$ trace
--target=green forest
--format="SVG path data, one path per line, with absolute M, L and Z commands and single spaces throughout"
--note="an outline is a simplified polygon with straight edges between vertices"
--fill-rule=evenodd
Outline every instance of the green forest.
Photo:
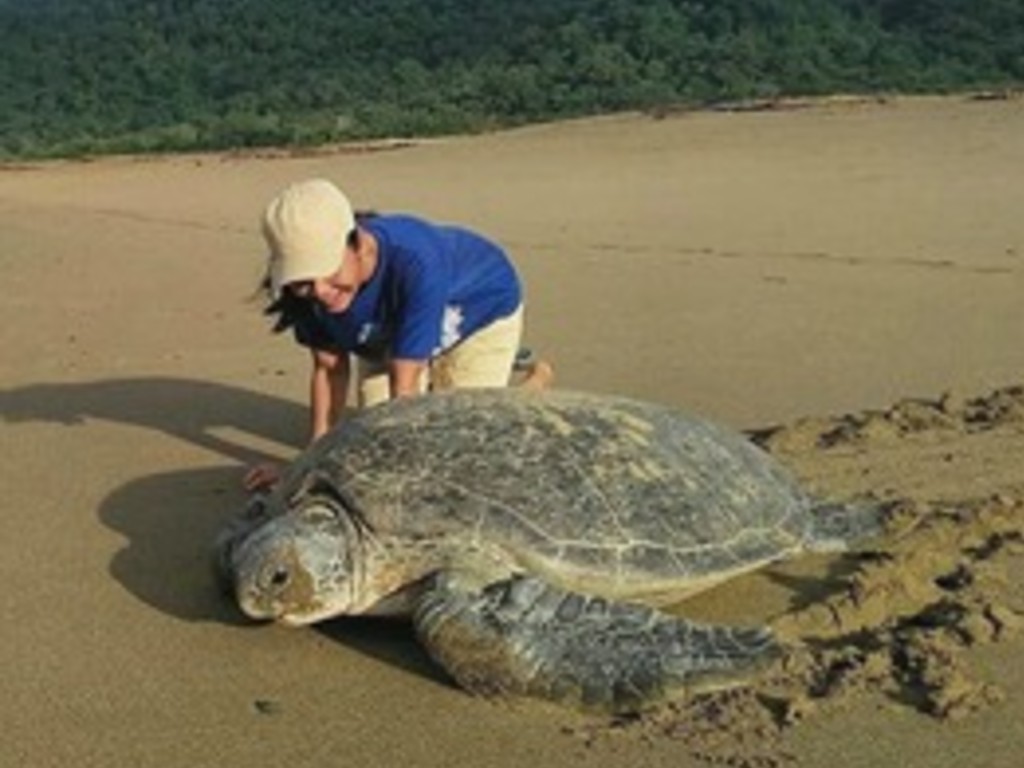
M 1024 0 L 0 0 L 0 159 L 316 144 L 373 138 L 477 131 L 522 123 L 630 109 L 708 105 L 725 101 L 839 93 L 945 92 L 1018 87 L 1024 80 Z

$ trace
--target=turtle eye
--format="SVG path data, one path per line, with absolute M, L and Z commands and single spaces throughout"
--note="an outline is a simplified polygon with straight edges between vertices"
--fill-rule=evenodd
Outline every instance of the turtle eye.
M 288 569 L 282 566 L 277 566 L 272 571 L 269 578 L 269 583 L 271 587 L 280 590 L 287 586 L 290 580 L 290 573 Z

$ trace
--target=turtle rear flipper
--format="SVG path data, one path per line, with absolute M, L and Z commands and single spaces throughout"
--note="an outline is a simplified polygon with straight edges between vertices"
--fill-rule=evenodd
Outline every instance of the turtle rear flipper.
M 473 693 L 495 697 L 531 696 L 585 708 L 619 713 L 635 711 L 674 694 L 738 684 L 754 670 L 779 653 L 769 630 L 732 628 L 697 624 L 633 603 L 619 603 L 566 591 L 532 576 L 516 576 L 492 583 L 480 590 L 460 585 L 456 575 L 441 572 L 427 586 L 413 617 L 418 635 L 434 659 L 444 667 L 461 686 Z

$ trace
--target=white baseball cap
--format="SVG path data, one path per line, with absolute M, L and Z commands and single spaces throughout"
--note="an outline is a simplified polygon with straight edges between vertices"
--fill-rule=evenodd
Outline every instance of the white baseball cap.
M 346 195 L 331 182 L 323 179 L 312 179 L 294 183 L 285 189 L 269 203 L 264 213 L 262 231 L 269 247 L 269 274 L 273 293 L 277 295 L 283 287 L 293 282 L 318 279 L 332 275 L 340 268 L 349 236 L 356 226 L 353 210 Z

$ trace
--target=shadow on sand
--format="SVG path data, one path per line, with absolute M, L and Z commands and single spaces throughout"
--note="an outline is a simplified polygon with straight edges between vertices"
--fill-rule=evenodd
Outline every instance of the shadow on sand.
M 224 523 L 241 509 L 246 497 L 239 484 L 239 466 L 267 459 L 265 454 L 221 436 L 218 431 L 236 431 L 297 448 L 302 444 L 307 417 L 305 406 L 276 397 L 223 384 L 170 377 L 154 377 L 88 382 L 39 384 L 0 391 L 0 419 L 7 423 L 44 422 L 66 425 L 87 424 L 92 418 L 154 430 L 220 454 L 232 462 L 222 467 L 181 470 L 138 478 L 110 492 L 97 511 L 102 524 L 123 536 L 127 543 L 110 559 L 109 572 L 131 595 L 160 612 L 186 621 L 213 622 L 238 626 L 253 625 L 239 611 L 214 568 L 213 544 Z M 437 681 L 445 679 L 418 644 L 407 622 L 342 618 L 316 627 L 323 635 L 385 663 Z
M 0 391 L 0 417 L 5 423 L 44 422 L 88 428 L 92 419 L 146 428 L 210 450 L 229 459 L 232 465 L 214 469 L 188 470 L 140 478 L 113 491 L 100 506 L 99 517 L 105 525 L 125 536 L 129 544 L 112 558 L 109 572 L 130 592 L 156 609 L 186 620 L 240 620 L 216 587 L 210 560 L 212 543 L 223 523 L 245 502 L 239 483 L 239 466 L 268 458 L 263 453 L 222 435 L 242 434 L 296 447 L 301 443 L 306 417 L 302 405 L 276 397 L 223 384 L 172 377 L 147 377 L 64 383 L 43 383 Z
M 40 421 L 69 425 L 80 424 L 91 418 L 149 428 L 208 449 L 240 463 L 250 463 L 266 458 L 263 454 L 218 436 L 215 430 L 229 428 L 252 434 L 271 441 L 296 447 L 302 444 L 307 416 L 303 405 L 269 395 L 218 383 L 166 377 L 150 377 L 67 383 L 47 383 L 0 391 L 0 418 L 9 423 Z

